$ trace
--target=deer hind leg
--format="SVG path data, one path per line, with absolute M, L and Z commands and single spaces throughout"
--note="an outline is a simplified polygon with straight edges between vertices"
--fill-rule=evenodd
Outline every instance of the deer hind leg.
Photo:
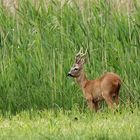
M 118 107 L 119 104 L 119 99 L 118 92 L 115 96 L 115 102 Z
M 108 104 L 109 108 L 114 109 L 113 101 L 111 96 L 109 96 L 105 98 L 106 103 Z
M 113 103 L 113 97 L 108 93 L 104 93 L 103 96 L 105 100 L 109 107 L 109 108 L 113 109 L 114 108 Z
M 115 98 L 115 102 L 118 107 L 119 104 L 119 92 L 121 85 L 119 84 L 117 89 Z

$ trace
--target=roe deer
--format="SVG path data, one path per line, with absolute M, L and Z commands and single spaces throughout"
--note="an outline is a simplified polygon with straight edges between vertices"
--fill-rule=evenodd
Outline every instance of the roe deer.
M 98 103 L 103 100 L 105 100 L 109 107 L 112 108 L 113 108 L 113 104 L 114 100 L 117 106 L 119 103 L 119 97 L 118 97 L 120 86 L 121 88 L 121 81 L 120 77 L 116 74 L 112 72 L 108 72 L 99 78 L 94 80 L 88 80 L 83 70 L 83 66 L 85 62 L 85 54 L 79 54 L 75 56 L 77 57 L 76 58 L 75 63 L 68 73 L 68 76 L 70 76 L 76 79 L 76 80 L 80 86 L 82 90 L 87 101 L 87 103 L 90 109 L 93 110 L 98 111 L 99 107 Z

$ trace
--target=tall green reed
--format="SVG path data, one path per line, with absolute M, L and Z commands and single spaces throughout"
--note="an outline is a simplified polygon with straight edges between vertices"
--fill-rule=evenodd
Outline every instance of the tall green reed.
M 117 11 L 112 8 L 112 0 L 109 4 L 104 1 L 95 3 L 92 1 L 85 1 L 82 8 L 75 2 L 66 1 L 63 5 L 60 1 L 51 1 L 46 5 L 45 0 L 40 1 L 35 7 L 32 1 L 20 1 L 15 15 L 13 15 L 3 7 L 0 8 L 0 28 L 1 32 L 0 37 L 0 97 L 0 109 L 2 113 L 8 112 L 15 113 L 23 110 L 40 109 L 50 108 L 57 109 L 61 108 L 66 109 L 70 109 L 76 104 L 81 110 L 86 106 L 81 91 L 71 78 L 67 78 L 66 75 L 74 60 L 75 53 L 82 47 L 88 51 L 87 55 L 88 61 L 85 67 L 85 71 L 90 79 L 96 78 L 106 71 L 113 71 L 119 74 L 122 78 L 123 82 L 120 96 L 123 103 L 128 104 L 135 103 L 139 104 L 139 93 L 140 89 L 138 85 L 140 81 L 140 76 L 139 72 L 140 64 L 139 54 L 140 52 L 139 47 L 140 43 L 139 28 L 139 23 L 140 19 L 139 15 L 140 11 L 139 7 L 134 7 L 133 13 L 124 13 L 121 11 Z

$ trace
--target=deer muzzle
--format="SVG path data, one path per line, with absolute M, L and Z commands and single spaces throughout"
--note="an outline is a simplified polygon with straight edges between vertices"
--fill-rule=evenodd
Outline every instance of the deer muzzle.
M 69 71 L 67 75 L 68 76 L 73 77 L 71 73 Z

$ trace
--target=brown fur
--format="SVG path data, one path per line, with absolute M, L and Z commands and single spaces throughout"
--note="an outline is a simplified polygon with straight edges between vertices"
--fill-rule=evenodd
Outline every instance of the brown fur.
M 88 80 L 85 75 L 83 71 L 83 61 L 82 61 L 77 64 L 74 65 L 74 68 L 73 66 L 68 74 L 68 75 L 74 77 L 80 86 L 82 90 L 87 101 L 87 103 L 90 109 L 93 110 L 97 111 L 99 109 L 99 105 L 98 105 L 100 101 L 105 100 L 108 105 L 110 108 L 114 108 L 114 104 L 113 106 L 114 100 L 117 106 L 119 103 L 119 99 L 118 94 L 119 96 L 119 90 L 121 86 L 121 81 L 120 77 L 116 74 L 112 72 L 108 72 L 104 74 L 104 75 L 97 79 L 93 80 Z M 75 68 L 75 67 L 79 70 L 74 70 Z

